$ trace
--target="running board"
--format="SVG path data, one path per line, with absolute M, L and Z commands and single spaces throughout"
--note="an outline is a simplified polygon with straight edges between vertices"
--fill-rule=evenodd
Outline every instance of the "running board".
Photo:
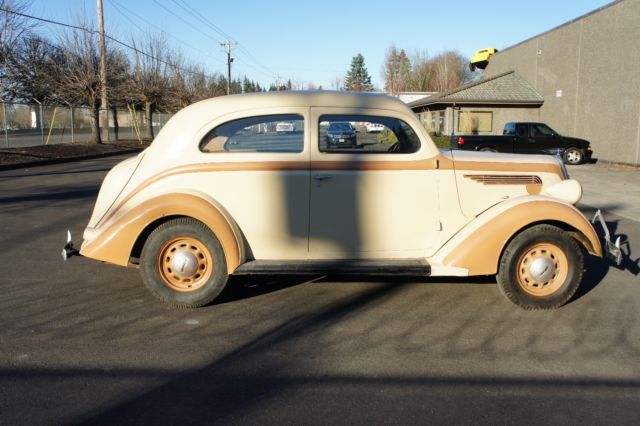
M 235 270 L 234 275 L 273 275 L 277 274 L 300 275 L 356 274 L 361 275 L 393 275 L 416 276 L 428 276 L 431 272 L 431 267 L 425 260 L 417 259 L 379 259 L 377 260 L 300 260 L 257 260 L 249 261 L 241 265 Z

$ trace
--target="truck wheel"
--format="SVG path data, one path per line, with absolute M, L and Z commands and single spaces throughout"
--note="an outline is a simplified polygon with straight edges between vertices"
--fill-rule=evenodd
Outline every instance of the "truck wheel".
M 155 229 L 149 236 L 142 250 L 140 268 L 143 282 L 148 290 L 156 297 L 176 307 L 187 308 L 199 307 L 207 304 L 214 300 L 224 288 L 228 279 L 226 262 L 223 250 L 217 238 L 203 223 L 190 218 L 178 218 L 164 223 Z
M 565 150 L 564 155 L 564 161 L 566 164 L 575 165 L 579 164 L 583 162 L 584 156 L 583 151 L 578 148 L 572 147 Z
M 479 151 L 484 152 L 497 152 L 497 150 L 493 148 L 489 147 L 484 147 L 479 150 Z
M 557 308 L 569 301 L 579 286 L 582 278 L 584 259 L 582 248 L 578 245 L 576 241 L 563 230 L 555 226 L 542 224 L 534 226 L 520 233 L 509 243 L 502 256 L 496 278 L 501 292 L 512 302 L 522 308 L 530 310 L 552 309 Z

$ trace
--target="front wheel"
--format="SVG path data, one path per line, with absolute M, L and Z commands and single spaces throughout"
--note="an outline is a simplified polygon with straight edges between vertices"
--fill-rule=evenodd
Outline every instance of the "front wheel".
M 497 152 L 497 150 L 493 148 L 489 147 L 484 147 L 479 150 L 479 151 L 484 152 Z
M 202 222 L 189 218 L 178 218 L 166 222 L 154 230 L 149 236 L 142 250 L 140 268 L 143 281 L 148 290 L 156 297 L 176 307 L 190 308 L 203 306 L 214 300 L 224 288 L 228 277 L 225 257 L 221 245 L 213 233 Z
M 498 285 L 502 293 L 511 301 L 522 308 L 531 310 L 552 309 L 557 308 L 569 301 L 576 291 L 582 279 L 584 258 L 582 249 L 575 240 L 563 230 L 551 225 L 536 225 L 518 234 L 508 245 L 501 258 L 497 278 Z
M 566 164 L 575 165 L 579 164 L 583 162 L 584 156 L 583 151 L 577 148 L 573 147 L 565 150 L 564 155 L 564 160 Z

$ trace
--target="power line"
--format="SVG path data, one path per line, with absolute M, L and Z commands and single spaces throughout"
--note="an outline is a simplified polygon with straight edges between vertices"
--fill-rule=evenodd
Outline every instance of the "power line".
M 176 69 L 193 75 L 204 75 L 210 78 L 213 78 L 213 76 L 191 70 L 181 67 L 176 64 L 166 61 L 157 57 L 119 40 L 105 33 L 105 37 L 115 43 L 132 50 L 142 55 Z M 98 34 L 98 31 L 70 24 L 60 22 L 48 19 L 22 13 L 1 7 L 0 6 L 0 11 L 47 23 L 83 31 L 92 34 Z
M 193 7 L 183 0 L 172 0 L 174 4 L 175 4 L 194 18 L 224 37 L 228 40 L 233 40 L 234 38 L 212 22 L 206 18 Z M 256 59 L 254 55 L 240 43 L 237 43 L 238 49 L 254 62 L 258 67 L 262 68 L 262 70 L 247 62 L 239 58 L 238 59 L 247 66 L 272 78 L 276 78 L 276 73 Z M 178 16 L 172 12 L 171 12 L 174 16 Z M 158 4 L 157 0 L 153 0 Z M 167 8 L 163 6 L 166 11 Z M 222 44 L 219 40 L 218 42 Z
M 120 3 L 115 0 L 109 0 L 109 2 L 116 12 L 117 12 L 134 26 L 138 26 L 139 24 L 133 21 L 128 15 L 131 15 L 150 26 L 153 27 L 162 32 L 164 29 L 154 24 Z M 167 35 L 180 43 L 185 46 L 204 55 L 210 54 L 202 50 L 168 33 Z

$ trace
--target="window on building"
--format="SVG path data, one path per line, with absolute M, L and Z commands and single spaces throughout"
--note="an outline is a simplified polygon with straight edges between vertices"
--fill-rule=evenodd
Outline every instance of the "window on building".
M 491 133 L 492 129 L 493 113 L 489 111 L 460 111 L 458 117 L 458 127 L 457 132 L 461 134 Z

